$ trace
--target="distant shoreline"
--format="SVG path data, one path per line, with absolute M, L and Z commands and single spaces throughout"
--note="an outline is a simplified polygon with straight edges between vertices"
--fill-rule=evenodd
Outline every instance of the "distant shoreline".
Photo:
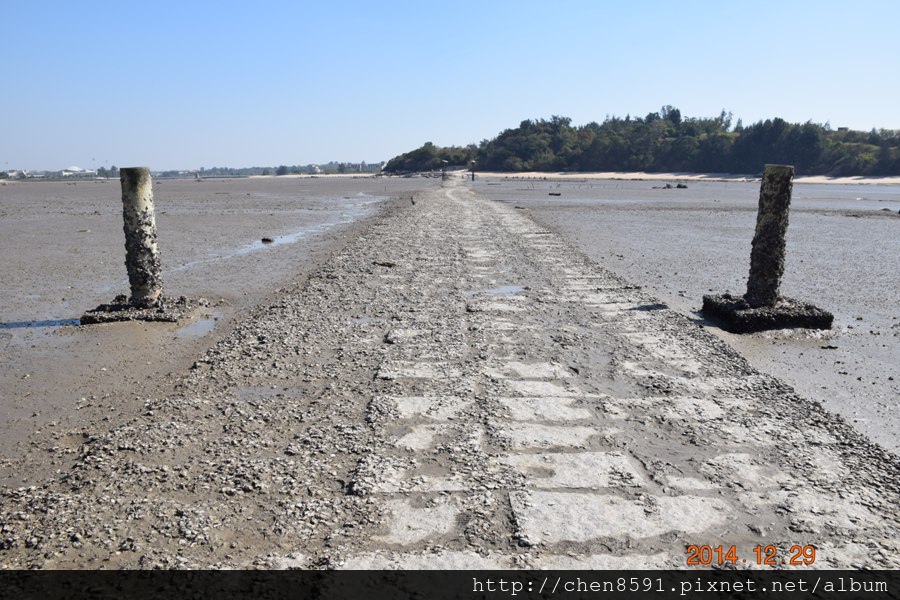
M 494 178 L 514 180 L 549 180 L 572 181 L 584 180 L 601 181 L 659 181 L 692 182 L 708 181 L 723 182 L 756 182 L 760 180 L 759 176 L 722 173 L 700 173 L 678 172 L 660 173 L 638 172 L 486 172 L 476 171 L 476 176 L 482 178 Z M 364 179 L 380 177 L 409 177 L 410 174 L 378 173 L 364 173 L 328 174 L 313 174 L 217 176 L 201 177 L 200 180 L 235 179 Z M 833 177 L 821 175 L 795 177 L 794 183 L 803 184 L 866 185 L 900 185 L 900 176 L 866 177 L 862 176 Z M 0 179 L 0 185 L 42 181 L 68 183 L 104 181 L 117 181 L 117 178 L 68 178 Z M 439 170 L 411 174 L 422 176 L 440 176 Z M 195 179 L 192 177 L 160 177 L 158 181 Z M 469 170 L 453 170 L 454 175 L 468 177 Z
M 759 181 L 760 178 L 752 175 L 739 175 L 723 173 L 683 173 L 611 172 L 520 172 L 516 173 L 496 172 L 475 172 L 480 177 L 539 180 L 621 180 L 644 181 L 695 181 L 748 182 Z M 900 185 L 900 176 L 870 177 L 857 176 L 843 177 L 816 176 L 801 176 L 794 179 L 794 183 L 813 184 L 872 185 Z

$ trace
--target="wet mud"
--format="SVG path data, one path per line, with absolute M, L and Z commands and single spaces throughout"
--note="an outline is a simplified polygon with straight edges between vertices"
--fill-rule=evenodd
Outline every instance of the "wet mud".
M 776 375 L 806 397 L 822 402 L 828 409 L 846 417 L 855 427 L 891 450 L 900 454 L 900 315 L 895 298 L 900 287 L 900 186 L 892 185 L 837 185 L 794 183 L 781 293 L 834 314 L 833 327 L 827 331 L 794 329 L 734 335 L 700 313 L 703 295 L 729 293 L 735 297 L 746 290 L 758 206 L 759 182 L 692 182 L 686 191 L 654 190 L 652 181 L 521 181 L 498 178 L 480 180 L 475 184 L 480 193 L 511 206 L 521 207 L 540 223 L 550 228 L 598 263 L 622 275 L 729 343 L 762 371 Z M 546 190 L 561 191 L 560 199 L 548 200 Z
M 0 487 L 0 566 L 48 568 L 683 568 L 686 544 L 733 545 L 746 567 L 758 545 L 773 545 L 782 556 L 794 544 L 815 544 L 820 568 L 896 568 L 900 565 L 899 460 L 841 418 L 745 359 L 741 353 L 640 284 L 602 265 L 526 212 L 487 198 L 458 178 L 386 206 L 330 254 L 241 316 L 187 368 L 172 373 L 168 386 L 137 394 L 124 414 L 50 427 L 30 457 L 32 465 L 51 465 L 34 484 Z

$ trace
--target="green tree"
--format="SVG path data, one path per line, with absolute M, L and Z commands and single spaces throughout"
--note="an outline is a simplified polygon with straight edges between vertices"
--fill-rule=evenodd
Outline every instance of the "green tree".
M 477 146 L 442 148 L 428 142 L 421 147 L 390 160 L 385 167 L 386 172 L 421 171 L 439 169 L 441 160 L 463 167 L 476 158 L 480 170 L 520 171 L 527 170 L 624 170 L 758 173 L 766 163 L 793 163 L 801 174 L 823 173 L 848 175 L 900 174 L 900 132 L 883 130 L 859 131 L 833 131 L 829 126 L 811 123 L 791 124 L 780 118 L 769 119 L 744 127 L 740 118 L 732 131 L 732 115 L 724 110 L 717 116 L 709 118 L 684 117 L 679 109 L 668 105 L 641 118 L 607 116 L 603 123 L 592 122 L 575 128 L 568 117 L 553 116 L 548 120 L 524 120 L 518 127 L 504 130 L 494 138 L 484 140 Z
M 661 110 L 661 114 L 662 118 L 667 120 L 674 124 L 676 127 L 681 124 L 682 119 L 680 110 L 669 105 L 665 105 Z
M 432 142 L 426 142 L 423 146 L 407 153 L 390 160 L 385 167 L 385 172 L 404 172 L 427 171 L 434 170 L 440 167 L 440 161 L 438 149 Z

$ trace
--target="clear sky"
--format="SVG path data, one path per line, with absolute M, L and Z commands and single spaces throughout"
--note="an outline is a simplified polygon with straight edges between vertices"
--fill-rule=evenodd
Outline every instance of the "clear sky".
M 157 170 L 385 160 L 430 141 L 442 146 L 476 143 L 530 118 L 571 117 L 576 125 L 627 114 L 643 116 L 667 104 L 679 108 L 684 116 L 710 117 L 726 109 L 746 124 L 777 116 L 793 122 L 828 122 L 834 127 L 900 129 L 900 3 L 895 0 L 807 1 L 498 0 L 440 2 L 272 1 L 1 1 L 0 6 L 0 119 L 0 169 L 50 169 L 145 165 Z

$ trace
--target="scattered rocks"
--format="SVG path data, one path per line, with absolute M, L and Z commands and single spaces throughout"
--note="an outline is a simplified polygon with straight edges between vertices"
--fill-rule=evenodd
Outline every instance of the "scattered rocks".
M 897 461 L 777 380 L 757 372 L 729 347 L 634 286 L 584 258 L 521 212 L 450 186 L 420 194 L 415 208 L 403 197 L 309 277 L 275 293 L 271 300 L 246 315 L 161 396 L 144 399 L 143 412 L 116 427 L 94 422 L 75 432 L 60 431 L 47 455 L 60 462 L 57 475 L 38 487 L 0 490 L 0 568 L 90 568 L 538 568 L 542 565 L 683 568 L 686 541 L 728 539 L 729 531 L 783 541 L 814 528 L 816 544 L 828 545 L 830 567 L 899 568 Z M 522 285 L 522 293 L 468 296 L 465 291 L 494 289 Z M 853 554 L 853 538 L 865 540 L 882 553 Z

